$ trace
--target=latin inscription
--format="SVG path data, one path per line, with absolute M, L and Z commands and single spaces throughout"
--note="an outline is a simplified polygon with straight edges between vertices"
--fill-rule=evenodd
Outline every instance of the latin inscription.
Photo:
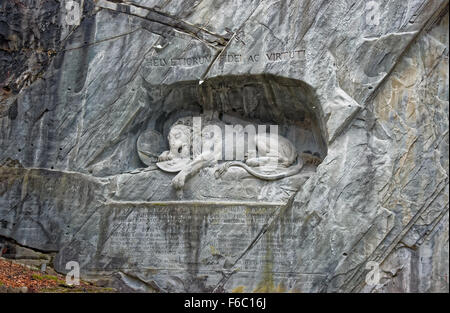
M 302 59 L 305 53 L 305 50 L 293 50 L 291 51 L 287 51 L 267 52 L 260 54 L 252 54 L 248 55 L 228 53 L 228 54 L 219 55 L 217 61 L 220 63 L 238 63 L 242 64 L 247 63 L 270 62 L 286 61 Z M 186 67 L 210 64 L 214 59 L 214 57 L 210 55 L 203 55 L 201 56 L 197 56 L 182 58 L 152 58 L 149 63 L 152 67 L 166 67 L 177 66 Z

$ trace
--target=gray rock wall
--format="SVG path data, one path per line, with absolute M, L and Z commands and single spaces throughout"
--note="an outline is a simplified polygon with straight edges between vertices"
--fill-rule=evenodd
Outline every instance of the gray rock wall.
M 110 276 L 131 290 L 166 292 L 200 291 L 231 292 L 448 292 L 449 104 L 448 53 L 448 0 L 367 1 L 218 1 L 214 0 L 170 1 L 136 0 L 131 1 L 81 0 L 82 17 L 79 25 L 67 25 L 65 1 L 16 0 L 0 2 L 0 234 L 26 247 L 56 253 L 54 267 L 64 273 L 67 261 L 79 261 L 82 276 Z M 278 124 L 299 149 L 320 154 L 321 164 L 307 169 L 305 175 L 269 183 L 246 177 L 217 180 L 208 168 L 188 182 L 183 199 L 178 198 L 170 183 L 174 175 L 141 163 L 135 146 L 139 135 L 151 128 L 167 135 L 169 125 L 180 116 L 200 114 L 211 109 L 250 121 Z M 367 278 L 374 262 L 380 266 L 380 280 L 374 285 Z

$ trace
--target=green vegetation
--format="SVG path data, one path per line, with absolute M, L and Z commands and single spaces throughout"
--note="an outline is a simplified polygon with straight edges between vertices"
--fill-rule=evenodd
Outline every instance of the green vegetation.
M 43 277 L 41 275 L 37 274 L 32 274 L 32 278 L 36 280 L 40 280 L 39 281 L 43 280 Z

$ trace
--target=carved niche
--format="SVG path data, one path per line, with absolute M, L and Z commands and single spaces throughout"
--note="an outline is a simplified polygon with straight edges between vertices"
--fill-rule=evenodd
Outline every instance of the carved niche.
M 162 109 L 167 111 L 156 117 L 152 127 L 141 133 L 137 141 L 137 149 L 140 160 L 145 164 L 171 176 L 171 185 L 179 198 L 183 198 L 183 192 L 190 188 L 188 183 L 193 179 L 192 189 L 195 194 L 202 188 L 209 191 L 200 197 L 221 197 L 222 191 L 227 199 L 232 196 L 222 189 L 246 189 L 248 190 L 244 198 L 251 198 L 253 194 L 262 193 L 261 188 L 271 188 L 276 193 L 291 193 L 299 188 L 321 162 L 327 150 L 321 132 L 322 117 L 311 89 L 303 83 L 277 77 L 272 81 L 258 77 L 244 79 L 229 79 L 214 81 L 199 89 L 187 89 L 184 85 L 174 91 L 175 104 L 164 104 Z M 277 92 L 270 96 L 276 100 L 269 99 L 267 92 L 268 86 Z M 176 104 L 179 97 L 185 98 L 185 103 Z M 191 90 L 184 95 L 178 96 L 179 91 Z M 277 126 L 277 131 L 273 132 L 270 126 Z M 197 90 L 198 105 L 194 98 Z M 238 198 L 241 198 L 241 192 L 237 190 Z M 261 126 L 265 127 L 264 131 L 260 131 Z

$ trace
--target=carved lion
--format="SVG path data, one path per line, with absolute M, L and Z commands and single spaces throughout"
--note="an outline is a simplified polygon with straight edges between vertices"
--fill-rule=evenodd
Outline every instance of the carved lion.
M 218 167 L 216 171 L 216 178 L 220 177 L 231 167 L 241 167 L 250 174 L 262 180 L 278 180 L 299 173 L 303 166 L 303 160 L 299 157 L 294 145 L 286 138 L 279 135 L 267 134 L 259 134 L 254 137 L 254 145 L 259 156 L 246 157 L 244 162 L 240 161 L 225 162 Z M 217 161 L 222 159 L 222 155 L 215 155 L 215 151 L 211 151 L 207 148 L 196 158 L 192 159 L 192 127 L 184 124 L 176 124 L 170 128 L 168 136 L 169 150 L 164 152 L 159 156 L 157 166 L 164 171 L 169 172 L 179 172 L 172 181 L 172 185 L 179 190 L 183 188 L 187 179 L 197 173 L 203 168 L 217 165 Z M 202 131 L 202 140 L 218 140 L 205 132 L 206 126 Z M 270 145 L 269 142 L 276 142 L 277 146 Z M 211 147 L 211 142 L 207 142 L 207 146 Z

